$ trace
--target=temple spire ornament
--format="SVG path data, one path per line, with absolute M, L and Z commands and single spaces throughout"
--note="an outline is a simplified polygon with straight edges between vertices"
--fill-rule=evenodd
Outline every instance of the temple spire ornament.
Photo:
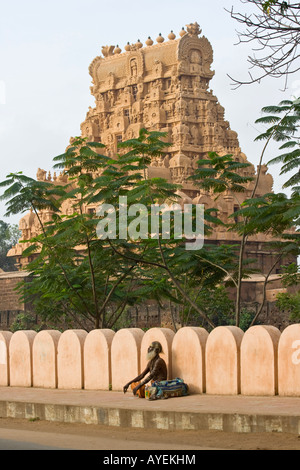
M 195 23 L 191 23 L 186 25 L 187 31 L 191 36 L 199 36 L 201 34 L 202 30 L 201 30 L 199 25 L 196 21 Z

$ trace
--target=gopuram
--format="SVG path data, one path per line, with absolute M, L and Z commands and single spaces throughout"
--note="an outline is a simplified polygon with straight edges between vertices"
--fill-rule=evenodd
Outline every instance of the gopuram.
M 237 133 L 231 129 L 229 123 L 224 116 L 224 109 L 208 86 L 215 72 L 211 69 L 213 58 L 212 46 L 206 37 L 202 35 L 198 23 L 188 25 L 180 31 L 178 37 L 171 31 L 166 41 L 160 33 L 155 43 L 149 36 L 144 45 L 138 40 L 135 44 L 127 44 L 123 53 L 119 46 L 102 46 L 102 54 L 95 58 L 90 65 L 89 72 L 92 78 L 91 92 L 95 99 L 95 106 L 89 108 L 85 119 L 81 126 L 81 135 L 90 141 L 101 142 L 106 146 L 107 155 L 115 155 L 118 143 L 138 136 L 141 128 L 166 132 L 168 136 L 166 140 L 172 143 L 163 157 L 152 162 L 148 169 L 149 177 L 159 176 L 181 185 L 180 197 L 181 203 L 195 203 L 204 204 L 206 208 L 217 207 L 222 220 L 226 221 L 228 216 L 237 210 L 241 202 L 250 197 L 255 181 L 249 183 L 245 192 L 237 194 L 238 201 L 229 193 L 215 201 L 211 193 L 199 191 L 188 179 L 196 167 L 197 160 L 206 156 L 209 151 L 216 151 L 219 155 L 232 154 L 236 161 L 249 163 L 239 144 Z M 275 259 L 275 254 L 266 248 L 267 236 L 262 234 L 251 237 L 247 244 L 245 256 L 257 259 L 256 267 L 264 273 L 268 272 Z M 23 240 L 27 240 L 40 230 L 34 213 L 29 213 L 19 221 Z M 263 165 L 256 193 L 256 197 L 272 191 L 273 178 L 267 171 L 267 167 Z M 256 296 L 260 294 L 256 287 L 263 280 L 254 277 L 247 280 L 243 289 L 243 301 L 255 301 Z M 219 226 L 209 239 L 217 243 L 235 243 L 239 240 L 236 235 Z M 269 301 L 273 298 L 280 287 L 278 283 L 281 261 L 273 269 L 268 290 Z M 52 175 L 39 168 L 36 179 L 65 183 L 64 174 Z M 9 255 L 15 257 L 17 265 L 25 267 L 27 260 L 21 257 L 24 244 L 19 244 L 10 250 Z M 256 177 L 256 168 L 251 165 L 243 171 L 244 175 Z M 41 213 L 42 220 L 47 221 L 51 214 Z M 96 210 L 90 206 L 89 211 Z

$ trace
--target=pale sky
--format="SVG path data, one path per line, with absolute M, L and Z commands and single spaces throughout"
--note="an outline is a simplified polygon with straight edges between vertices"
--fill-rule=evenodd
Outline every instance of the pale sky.
M 90 93 L 91 79 L 88 68 L 92 60 L 100 54 L 102 45 L 119 45 L 123 51 L 127 42 L 133 43 L 140 39 L 143 44 L 149 35 L 154 41 L 160 32 L 165 40 L 172 29 L 177 36 L 183 25 L 197 21 L 202 29 L 202 33 L 211 42 L 214 52 L 214 61 L 212 65 L 215 75 L 210 84 L 221 105 L 225 107 L 225 117 L 230 123 L 231 128 L 238 133 L 241 148 L 252 164 L 257 165 L 263 143 L 253 143 L 254 139 L 263 129 L 254 123 L 263 107 L 300 94 L 300 77 L 293 77 L 286 92 L 280 91 L 283 82 L 271 78 L 259 84 L 233 89 L 227 73 L 237 78 L 246 78 L 248 71 L 247 57 L 250 52 L 250 46 L 237 46 L 236 30 L 241 28 L 224 9 L 235 5 L 241 11 L 247 11 L 247 7 L 238 0 L 153 0 L 149 1 L 63 0 L 0 0 L 0 182 L 11 172 L 20 171 L 35 178 L 38 167 L 52 171 L 53 157 L 64 152 L 71 136 L 80 135 L 80 125 L 84 120 L 89 106 L 94 106 L 94 100 Z M 268 169 L 275 179 L 274 190 L 280 192 L 283 179 L 278 177 L 278 168 L 273 166 Z M 0 203 L 0 219 L 17 224 L 21 216 L 8 219 L 3 217 L 5 212 L 4 203 Z M 275 156 L 273 147 L 267 154 L 265 161 Z

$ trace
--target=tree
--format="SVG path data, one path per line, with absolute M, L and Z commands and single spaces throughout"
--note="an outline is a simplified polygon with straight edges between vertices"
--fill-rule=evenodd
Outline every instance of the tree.
M 185 301 L 213 328 L 214 324 L 200 308 L 193 297 L 189 295 L 189 289 L 185 281 L 187 275 L 191 283 L 195 276 L 195 272 L 199 267 L 199 259 L 190 251 L 186 250 L 185 244 L 186 240 L 181 238 L 177 239 L 174 226 L 175 216 L 170 215 L 170 228 L 166 240 L 162 236 L 162 226 L 161 219 L 157 236 L 152 236 L 151 217 L 147 224 L 147 233 L 151 236 L 141 237 L 137 236 L 135 240 L 109 240 L 109 244 L 117 255 L 142 267 L 145 276 L 141 290 L 148 293 L 162 291 L 164 296 L 176 302 L 179 296 Z M 152 206 L 166 203 L 171 204 L 177 201 L 178 197 L 175 193 L 180 186 L 168 183 L 162 178 L 147 178 L 147 167 L 150 163 L 152 158 L 161 158 L 164 149 L 171 145 L 161 140 L 167 137 L 165 133 L 147 131 L 142 128 L 138 138 L 129 140 L 119 145 L 120 149 L 128 151 L 118 156 L 114 163 L 118 168 L 118 179 L 114 172 L 104 172 L 102 176 L 98 178 L 99 190 L 96 195 L 92 198 L 91 202 L 96 203 L 103 200 L 116 208 L 120 194 L 127 198 L 128 204 L 135 202 L 147 208 L 147 213 L 150 214 Z M 204 274 L 207 275 L 207 271 L 216 271 L 215 265 L 211 264 Z M 206 215 L 207 220 L 216 220 L 207 210 Z M 225 273 L 217 268 L 219 277 L 225 277 Z M 120 219 L 120 213 L 117 213 L 117 227 Z M 180 225 L 180 232 L 184 233 L 183 227 Z
M 300 68 L 299 62 L 300 20 L 300 2 L 269 0 L 241 0 L 242 3 L 250 7 L 251 13 L 243 13 L 236 11 L 232 8 L 230 12 L 232 18 L 246 28 L 241 31 L 237 31 L 239 43 L 253 43 L 253 55 L 248 57 L 251 69 L 259 72 L 255 75 L 249 71 L 249 80 L 244 80 L 231 78 L 236 87 L 245 84 L 249 84 L 259 82 L 267 76 L 284 79 L 284 88 L 286 88 L 289 76 L 298 72 Z
M 291 292 L 279 293 L 277 296 L 277 301 L 276 303 L 280 310 L 284 311 L 288 311 L 290 314 L 290 320 L 298 322 L 300 319 L 300 290 L 295 292 Z M 300 282 L 300 267 L 293 263 L 288 266 L 284 266 L 283 285 L 288 287 L 292 286 L 297 288 Z
M 11 248 L 17 243 L 20 236 L 20 232 L 17 225 L 7 223 L 1 220 L 0 221 L 0 269 L 7 271 L 15 271 L 16 269 L 13 259 L 7 257 L 7 254 L 10 248 Z
M 237 206 L 241 209 L 241 203 L 238 197 L 238 193 L 244 193 L 246 189 L 246 184 L 253 181 L 253 177 L 249 176 L 244 176 L 240 171 L 250 166 L 250 164 L 241 162 L 234 161 L 232 155 L 227 155 L 221 156 L 214 152 L 209 152 L 208 157 L 198 161 L 198 168 L 190 178 L 202 189 L 211 191 L 215 196 L 215 200 L 224 195 L 229 194 L 233 196 Z M 244 277 L 253 272 L 249 267 L 254 261 L 253 259 L 244 260 L 244 255 L 247 237 L 242 228 L 246 222 L 244 219 L 239 221 L 236 218 L 236 213 L 230 215 L 226 225 L 228 231 L 238 231 L 241 238 L 239 243 L 230 248 L 237 252 L 236 259 L 232 258 L 233 264 L 230 266 L 222 263 L 222 258 L 218 256 L 217 266 L 226 273 L 236 290 L 235 313 L 235 322 L 236 326 L 240 326 L 241 302 L 241 291 L 242 281 Z M 220 248 L 227 248 L 222 244 Z
M 128 284 L 119 285 L 128 275 L 130 279 L 131 266 L 126 263 L 121 263 L 110 249 L 97 239 L 95 231 L 96 222 L 91 214 L 82 211 L 93 188 L 93 178 L 89 172 L 101 168 L 107 158 L 97 153 L 81 139 L 77 139 L 66 153 L 56 159 L 58 166 L 64 166 L 66 173 L 69 177 L 69 183 L 63 187 L 47 182 L 34 180 L 20 173 L 11 174 L 1 183 L 1 187 L 7 187 L 1 199 L 7 199 L 7 215 L 32 210 L 40 224 L 40 233 L 29 241 L 30 245 L 23 253 L 25 257 L 35 254 L 35 258 L 27 267 L 33 278 L 31 283 L 22 284 L 23 297 L 32 301 L 34 308 L 43 321 L 60 322 L 63 314 L 64 319 L 75 321 L 82 326 L 84 321 L 96 328 L 111 324 L 119 317 L 126 306 L 130 290 Z M 72 214 L 66 215 L 63 204 L 68 200 L 72 209 Z M 43 210 L 50 214 L 49 222 L 43 222 Z
M 197 301 L 201 307 L 206 313 L 209 318 L 214 322 L 216 326 L 231 325 L 236 325 L 235 308 L 235 302 L 230 298 L 225 285 L 217 285 L 210 288 L 203 288 L 199 293 Z M 244 308 L 242 308 L 240 313 L 239 326 L 244 331 L 248 329 L 254 317 L 254 312 Z M 209 325 L 205 324 L 197 315 L 194 311 L 190 323 L 200 325 L 209 330 Z
M 268 139 L 271 135 L 274 140 L 278 142 L 285 142 L 278 148 L 285 152 L 270 160 L 269 164 L 282 163 L 280 174 L 283 175 L 289 174 L 288 180 L 283 184 L 283 188 L 292 189 L 292 194 L 300 194 L 300 136 L 299 132 L 300 122 L 300 98 L 294 101 L 288 100 L 283 101 L 277 106 L 270 106 L 263 108 L 263 112 L 270 114 L 259 119 L 256 122 L 267 124 L 273 124 L 267 131 L 259 136 L 258 139 Z M 291 151 L 288 149 L 294 149 Z
M 266 194 L 259 198 L 254 197 L 245 201 L 239 213 L 248 221 L 243 228 L 243 234 L 268 233 L 274 237 L 273 248 L 277 250 L 279 260 L 290 255 L 297 258 L 300 253 L 300 236 L 299 232 L 300 222 L 300 140 L 298 135 L 300 119 L 300 99 L 294 101 L 284 100 L 277 106 L 269 106 L 262 109 L 267 115 L 257 120 L 257 122 L 270 125 L 265 132 L 258 136 L 256 140 L 265 140 L 268 144 L 271 139 L 283 143 L 279 148 L 285 152 L 272 159 L 268 164 L 281 163 L 282 165 L 280 174 L 288 174 L 288 180 L 284 183 L 283 188 L 288 188 L 291 192 L 290 196 L 284 193 L 274 193 Z M 291 272 L 285 271 L 282 277 L 283 284 L 291 278 Z M 297 267 L 293 277 L 295 283 L 300 282 Z M 262 307 L 258 312 L 254 320 L 259 316 Z M 293 300 L 293 295 L 289 295 L 289 300 Z M 265 297 L 266 282 L 263 291 Z
M 281 293 L 277 295 L 277 304 L 280 310 L 285 311 L 289 311 L 290 315 L 290 319 L 295 322 L 299 322 L 300 318 L 300 291 L 299 291 L 294 294 L 286 293 Z
M 159 300 L 166 298 L 175 302 L 184 298 L 212 328 L 213 323 L 200 308 L 183 284 L 183 278 L 188 274 L 191 281 L 201 274 L 202 278 L 214 280 L 214 275 L 220 280 L 225 277 L 225 272 L 185 250 L 185 240 L 176 239 L 174 229 L 175 216 L 170 217 L 170 232 L 167 239 L 141 237 L 138 230 L 136 238 L 120 237 L 120 221 L 122 216 L 119 202 L 121 197 L 127 197 L 128 206 L 132 203 L 143 205 L 150 212 L 150 206 L 175 199 L 174 193 L 179 187 L 167 183 L 163 178 L 147 178 L 146 170 L 152 158 L 159 158 L 168 144 L 161 140 L 166 134 L 142 130 L 138 138 L 126 142 L 119 146 L 124 151 L 114 159 L 100 154 L 103 145 L 77 137 L 65 153 L 55 158 L 56 168 L 63 168 L 69 182 L 62 186 L 47 182 L 36 181 L 20 173 L 10 174 L 0 185 L 7 188 L 1 198 L 7 200 L 7 214 L 15 214 L 27 210 L 32 210 L 40 224 L 40 234 L 29 240 L 30 246 L 23 252 L 24 256 L 35 255 L 27 267 L 33 278 L 30 284 L 23 285 L 25 298 L 33 299 L 34 308 L 43 321 L 75 321 L 82 326 L 87 322 L 95 328 L 112 327 L 128 305 L 143 303 L 147 298 Z M 116 235 L 112 240 L 109 236 L 99 237 L 99 222 L 106 222 L 105 213 L 98 217 L 88 211 L 88 207 L 94 207 L 98 204 L 115 208 Z M 128 213 L 128 229 L 135 220 L 135 214 Z M 48 219 L 46 223 L 41 215 L 46 212 Z M 147 223 L 147 235 L 151 233 L 151 226 Z M 208 221 L 216 219 L 207 212 Z M 160 220 L 159 234 L 163 227 Z M 66 213 L 66 203 L 69 209 Z
M 263 112 L 267 115 L 255 121 L 269 126 L 266 131 L 258 136 L 257 140 L 265 141 L 260 157 L 256 179 L 243 177 L 240 171 L 250 165 L 246 163 L 235 162 L 230 155 L 220 156 L 214 152 L 209 153 L 208 157 L 198 161 L 198 168 L 190 178 L 204 190 L 208 190 L 215 195 L 215 201 L 224 194 L 229 193 L 234 197 L 239 209 L 230 215 L 226 225 L 227 230 L 234 231 L 240 236 L 240 242 L 235 248 L 239 254 L 235 266 L 224 265 L 220 256 L 215 263 L 219 268 L 225 270 L 236 290 L 235 313 L 235 325 L 240 326 L 241 304 L 241 287 L 244 278 L 253 271 L 251 267 L 252 259 L 244 260 L 245 249 L 249 236 L 260 233 L 272 235 L 273 241 L 268 244 L 275 257 L 268 272 L 262 274 L 265 278 L 263 285 L 263 299 L 253 319 L 252 324 L 256 322 L 264 307 L 266 296 L 266 290 L 270 276 L 276 265 L 284 259 L 295 258 L 300 254 L 299 232 L 293 229 L 299 227 L 300 205 L 299 193 L 300 168 L 300 140 L 298 135 L 300 118 L 300 100 L 294 101 L 283 101 L 277 106 L 270 106 L 263 108 Z M 282 163 L 281 174 L 289 174 L 289 179 L 284 183 L 284 188 L 289 188 L 292 192 L 290 197 L 283 193 L 278 194 L 272 193 L 257 197 L 256 192 L 266 149 L 271 140 L 283 143 L 279 148 L 285 152 L 272 159 L 269 163 Z M 250 196 L 243 203 L 239 203 L 238 194 L 245 192 L 245 184 L 253 180 L 253 188 Z

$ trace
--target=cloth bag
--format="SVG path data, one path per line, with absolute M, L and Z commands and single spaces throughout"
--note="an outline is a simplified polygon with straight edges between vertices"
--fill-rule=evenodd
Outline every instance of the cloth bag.
M 172 397 L 177 397 L 184 396 L 188 395 L 188 385 L 180 378 L 176 378 L 172 380 L 160 381 L 155 381 L 150 385 L 145 387 L 145 398 L 150 400 L 159 399 L 166 399 Z

